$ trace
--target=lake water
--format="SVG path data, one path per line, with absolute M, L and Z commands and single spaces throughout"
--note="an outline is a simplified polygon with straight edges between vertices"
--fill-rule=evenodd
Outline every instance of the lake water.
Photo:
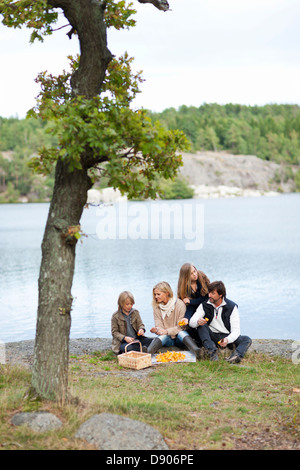
M 239 304 L 242 332 L 254 338 L 300 339 L 300 312 L 299 301 L 300 279 L 300 193 L 270 197 L 152 202 L 130 202 L 101 208 L 93 207 L 85 209 L 81 223 L 85 235 L 76 247 L 76 267 L 72 292 L 74 299 L 72 314 L 71 338 L 110 337 L 110 322 L 112 313 L 117 309 L 117 297 L 122 290 L 130 290 L 134 295 L 136 303 L 148 331 L 153 326 L 151 301 L 153 286 L 160 281 L 168 281 L 176 292 L 179 269 L 183 263 L 190 262 L 206 273 L 211 280 L 223 280 L 227 289 L 227 296 Z M 41 242 L 49 208 L 49 204 L 5 204 L 0 207 L 0 341 L 7 342 L 34 339 L 35 332 L 38 292 L 38 278 L 41 255 Z M 171 212 L 158 217 L 158 211 L 162 211 L 162 206 Z

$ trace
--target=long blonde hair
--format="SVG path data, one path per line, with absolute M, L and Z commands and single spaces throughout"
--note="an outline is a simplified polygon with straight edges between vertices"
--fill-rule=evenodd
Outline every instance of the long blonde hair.
M 154 290 L 157 289 L 162 292 L 167 293 L 169 293 L 170 298 L 172 298 L 174 294 L 173 293 L 171 286 L 167 282 L 163 281 L 161 282 L 160 282 L 153 287 L 152 293 L 153 297 L 152 304 L 153 306 L 157 306 L 158 304 L 156 301 L 154 294 Z
M 182 300 L 186 297 L 191 297 L 191 272 L 193 265 L 190 263 L 184 263 L 180 269 L 178 283 L 177 289 L 177 293 L 178 297 Z
M 191 272 L 192 268 L 196 268 L 198 275 L 197 279 L 198 279 L 201 285 L 201 295 L 205 295 L 208 293 L 208 289 L 209 279 L 202 271 L 198 271 L 196 267 L 190 263 L 184 263 L 180 269 L 177 290 L 177 294 L 179 299 L 183 300 L 183 298 L 188 297 L 190 298 L 192 293 L 191 282 Z

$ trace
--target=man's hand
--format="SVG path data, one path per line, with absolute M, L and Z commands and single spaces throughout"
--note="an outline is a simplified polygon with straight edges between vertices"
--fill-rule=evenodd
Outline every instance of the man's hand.
M 225 348 L 226 347 L 228 343 L 228 339 L 227 338 L 223 338 L 223 339 L 218 342 L 218 343 L 220 346 Z
M 197 322 L 199 326 L 203 326 L 203 325 L 207 324 L 207 320 L 204 318 L 199 318 Z

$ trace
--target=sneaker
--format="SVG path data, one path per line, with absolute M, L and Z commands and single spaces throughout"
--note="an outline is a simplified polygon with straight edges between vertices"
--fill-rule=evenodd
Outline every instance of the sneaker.
M 209 351 L 209 356 L 211 361 L 218 361 L 219 358 L 218 355 L 217 351 L 211 351 L 210 353 Z
M 232 353 L 227 359 L 226 357 L 226 361 L 232 364 L 241 362 L 242 359 L 240 355 L 239 357 L 239 354 L 238 354 L 234 352 L 235 353 Z

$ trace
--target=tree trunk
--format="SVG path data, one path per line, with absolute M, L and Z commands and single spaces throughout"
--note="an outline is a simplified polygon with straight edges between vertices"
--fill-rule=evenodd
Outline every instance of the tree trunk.
M 83 208 L 87 198 L 87 191 L 91 185 L 86 170 L 77 170 L 70 172 L 65 164 L 58 160 L 56 168 L 55 185 L 42 244 L 42 259 L 39 278 L 39 299 L 32 381 L 32 386 L 36 394 L 52 400 L 65 401 L 67 397 L 68 365 L 69 355 L 69 337 L 71 322 L 71 313 L 72 299 L 71 290 L 73 278 L 75 261 L 75 252 L 77 239 L 73 234 L 72 227 L 79 225 Z
M 88 168 L 96 163 L 90 158 L 88 146 L 81 156 L 82 170 L 69 171 L 67 164 L 59 160 L 56 167 L 55 184 L 52 201 L 50 207 L 42 245 L 42 259 L 39 278 L 39 299 L 31 393 L 36 394 L 44 398 L 59 401 L 65 401 L 67 396 L 69 349 L 69 338 L 71 322 L 71 312 L 72 300 L 71 289 L 73 280 L 75 261 L 75 251 L 77 240 L 72 234 L 72 227 L 79 224 L 82 212 L 87 199 L 87 191 L 91 186 L 91 182 L 88 176 Z M 73 96 L 84 96 L 89 99 L 100 93 L 107 66 L 112 56 L 107 48 L 106 27 L 103 18 L 103 8 L 100 3 L 93 0 L 49 0 L 49 4 L 55 8 L 62 8 L 65 16 L 69 21 L 73 30 L 77 30 L 80 46 L 80 65 L 73 75 L 71 81 Z

